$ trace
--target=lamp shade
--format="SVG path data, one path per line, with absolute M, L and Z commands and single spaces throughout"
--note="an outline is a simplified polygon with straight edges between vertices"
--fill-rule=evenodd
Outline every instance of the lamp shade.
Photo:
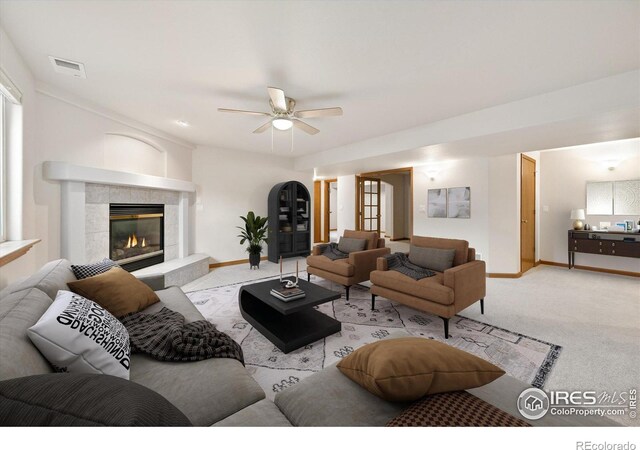
M 585 210 L 583 209 L 572 209 L 570 219 L 573 220 L 585 220 Z

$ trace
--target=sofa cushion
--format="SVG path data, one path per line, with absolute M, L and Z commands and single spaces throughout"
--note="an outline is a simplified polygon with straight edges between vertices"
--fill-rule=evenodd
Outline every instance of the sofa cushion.
M 67 283 L 77 280 L 71 269 L 71 263 L 65 259 L 50 261 L 35 273 L 23 281 L 9 286 L 2 291 L 4 296 L 14 292 L 35 287 L 49 296 L 52 301 L 56 297 L 58 290 L 68 290 Z
M 443 272 L 452 267 L 455 254 L 455 249 L 440 249 L 424 247 L 421 247 L 411 244 L 408 258 L 410 262 L 419 266 L 439 272 Z
M 52 368 L 46 359 L 33 344 L 27 335 L 28 328 L 34 325 L 47 310 L 52 303 L 52 299 L 48 295 L 36 288 L 31 288 L 10 294 L 0 299 L 0 380 L 54 372 Z
M 194 362 L 161 362 L 142 354 L 133 354 L 131 360 L 130 379 L 161 394 L 182 411 L 195 426 L 209 426 L 264 398 L 264 392 L 239 361 L 227 358 L 215 358 Z M 143 310 L 144 313 L 152 313 L 166 307 L 183 315 L 187 323 L 205 319 L 179 287 L 174 286 L 156 292 L 160 301 Z
M 453 266 L 457 266 L 468 262 L 469 252 L 468 253 L 469 245 L 468 241 L 464 240 L 417 236 L 413 236 L 410 243 L 420 247 L 424 247 L 440 249 L 455 249 L 455 256 L 453 262 Z
M 70 290 L 99 304 L 116 317 L 122 317 L 127 314 L 138 312 L 159 301 L 158 296 L 148 286 L 120 267 L 113 267 L 104 273 L 72 282 L 68 284 Z
M 108 258 L 104 258 L 103 260 L 94 263 L 83 265 L 71 265 L 71 269 L 78 280 L 95 276 L 106 272 L 113 267 L 118 266 L 118 264 L 112 260 Z
M 353 265 L 349 263 L 349 259 L 332 260 L 323 255 L 315 255 L 307 257 L 307 265 L 313 267 L 332 273 L 334 273 L 346 277 L 352 277 L 355 273 L 355 269 Z
M 264 392 L 238 360 L 227 358 L 215 358 L 194 362 L 177 362 L 157 361 L 144 354 L 133 354 L 131 362 L 130 380 L 152 389 L 167 399 L 185 414 L 195 426 L 209 426 L 264 398 Z
M 130 355 L 129 335 L 124 325 L 106 310 L 92 301 L 71 292 L 60 290 L 55 300 L 37 323 L 28 329 L 27 334 L 36 347 L 41 351 L 57 372 L 106 374 L 129 379 Z
M 367 239 L 367 244 L 364 250 L 368 250 L 372 249 L 377 248 L 378 236 L 377 232 L 373 231 L 365 231 L 345 230 L 343 234 L 344 237 L 348 238 Z
M 428 395 L 461 390 L 482 386 L 505 374 L 503 370 L 491 363 L 472 354 L 435 340 L 416 337 L 389 339 L 371 343 L 359 348 L 338 362 L 337 367 L 345 375 L 375 395 L 389 401 L 414 401 Z
M 356 252 L 364 250 L 367 244 L 367 240 L 365 239 L 350 238 L 344 237 L 340 237 L 338 245 L 338 250 L 344 253 L 349 253 Z
M 45 374 L 0 381 L 0 422 L 5 426 L 191 426 L 189 420 L 174 406 L 160 395 L 138 384 L 107 375 L 85 374 Z
M 271 400 L 263 399 L 214 424 L 217 427 L 290 427 L 291 424 L 278 408 Z
M 445 305 L 451 305 L 454 301 L 454 291 L 443 284 L 443 274 L 438 272 L 434 276 L 416 280 L 401 273 L 393 270 L 383 271 L 375 271 L 371 272 L 371 282 L 375 285 L 383 287 L 392 290 L 405 293 L 422 299 L 431 301 Z
M 204 318 L 194 305 L 180 288 L 176 286 L 173 286 L 156 292 L 160 301 L 143 310 L 142 312 L 150 314 L 159 312 L 164 307 L 181 314 L 185 317 L 185 323 L 188 323 L 199 320 L 203 320 Z
M 411 403 L 393 402 L 387 402 L 372 394 L 342 374 L 335 365 L 331 365 L 288 388 L 278 393 L 275 398 L 275 403 L 291 423 L 295 426 L 344 426 L 348 427 L 359 426 L 384 426 L 388 421 L 402 412 Z

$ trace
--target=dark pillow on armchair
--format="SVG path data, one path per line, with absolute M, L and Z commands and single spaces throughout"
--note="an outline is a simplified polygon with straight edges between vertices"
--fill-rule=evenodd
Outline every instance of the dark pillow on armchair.
M 421 247 L 411 244 L 408 258 L 410 262 L 419 266 L 439 272 L 443 272 L 452 267 L 455 255 L 455 249 L 439 249 L 435 248 Z
M 344 253 L 349 253 L 361 251 L 365 249 L 367 243 L 366 239 L 340 237 L 338 245 L 338 250 Z
M 97 374 L 65 374 L 57 373 L 30 376 L 0 381 L 0 424 L 4 426 L 193 426 L 188 418 L 175 406 L 159 394 L 139 384 L 113 376 Z

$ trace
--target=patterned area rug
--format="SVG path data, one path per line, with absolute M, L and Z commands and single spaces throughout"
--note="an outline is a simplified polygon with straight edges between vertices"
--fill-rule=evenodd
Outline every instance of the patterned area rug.
M 359 285 L 353 286 L 350 293 L 350 301 L 346 302 L 343 287 L 313 275 L 311 281 L 334 291 L 343 292 L 342 299 L 320 305 L 316 309 L 342 322 L 342 331 L 287 354 L 282 352 L 243 319 L 238 308 L 238 292 L 242 283 L 186 293 L 204 317 L 241 344 L 247 369 L 271 399 L 280 391 L 298 382 L 304 378 L 339 360 L 365 344 L 388 337 L 419 336 L 440 341 L 474 354 L 495 364 L 511 375 L 536 387 L 542 388 L 561 351 L 561 347 L 553 344 L 461 316 L 455 316 L 450 321 L 450 337 L 445 341 L 443 333 L 443 323 L 440 318 L 385 299 L 377 296 L 375 310 L 371 310 L 369 287 Z

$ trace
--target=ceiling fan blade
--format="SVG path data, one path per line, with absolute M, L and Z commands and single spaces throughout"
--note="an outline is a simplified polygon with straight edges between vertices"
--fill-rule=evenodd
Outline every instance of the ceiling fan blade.
M 268 129 L 272 126 L 272 122 L 270 121 L 267 122 L 255 130 L 252 132 L 256 134 L 258 133 L 262 133 Z
M 252 115 L 269 116 L 271 115 L 270 113 L 251 111 L 232 109 L 222 108 L 218 108 L 219 112 L 238 113 Z
M 314 135 L 321 131 L 309 125 L 308 124 L 297 119 L 291 119 L 294 125 L 294 126 L 311 135 Z
M 279 112 L 287 112 L 287 104 L 286 100 L 285 95 L 282 89 L 271 87 L 267 87 L 270 98 L 275 110 Z
M 341 107 L 334 107 L 332 108 L 328 108 L 305 110 L 301 110 L 294 113 L 294 117 L 305 118 L 321 117 L 336 116 L 341 116 L 343 112 Z

